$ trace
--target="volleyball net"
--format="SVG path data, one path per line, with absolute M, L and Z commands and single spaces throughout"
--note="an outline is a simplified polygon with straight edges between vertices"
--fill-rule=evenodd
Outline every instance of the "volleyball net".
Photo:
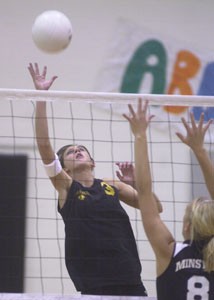
M 180 117 L 185 117 L 189 122 L 189 112 L 193 111 L 197 121 L 201 112 L 205 111 L 205 121 L 214 116 L 213 109 L 214 97 L 165 95 L 154 95 L 70 92 L 18 90 L 0 89 L 0 189 L 0 205 L 1 242 L 0 259 L 6 271 L 1 272 L 1 299 L 14 299 L 10 293 L 14 281 L 14 289 L 21 276 L 18 291 L 22 285 L 22 299 L 28 299 L 28 293 L 42 295 L 55 294 L 65 298 L 67 294 L 74 294 L 73 299 L 79 299 L 65 267 L 64 256 L 64 225 L 57 211 L 57 195 L 44 171 L 36 145 L 34 120 L 35 114 L 35 102 L 41 100 L 48 101 L 48 118 L 50 139 L 55 151 L 66 144 L 82 144 L 87 147 L 96 163 L 95 178 L 111 177 L 116 179 L 117 162 L 134 162 L 133 138 L 127 121 L 122 117 L 122 113 L 128 113 L 127 103 L 136 105 L 139 97 L 149 100 L 149 111 L 157 116 L 151 122 L 148 132 L 148 143 L 152 174 L 153 189 L 163 205 L 162 219 L 178 241 L 182 241 L 182 223 L 183 213 L 187 203 L 200 194 L 208 194 L 197 162 L 189 148 L 178 139 L 175 132 L 179 131 L 185 133 Z M 155 258 L 144 232 L 139 211 L 122 204 L 129 215 L 137 243 L 140 258 L 142 266 L 142 279 L 150 297 L 155 297 Z M 213 151 L 214 129 L 211 124 L 205 140 L 205 146 L 212 157 Z
M 157 300 L 157 298 L 151 297 L 147 297 L 131 296 L 133 297 L 125 296 L 109 296 L 79 295 L 74 295 L 70 296 L 66 295 L 62 296 L 63 295 L 55 295 L 51 294 L 47 295 L 35 294 L 0 294 L 0 299 L 3 300 Z

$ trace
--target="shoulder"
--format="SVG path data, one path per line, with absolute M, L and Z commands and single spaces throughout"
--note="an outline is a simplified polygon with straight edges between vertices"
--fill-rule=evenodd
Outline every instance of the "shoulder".
M 105 182 L 111 185 L 115 185 L 115 184 L 117 180 L 115 180 L 112 178 L 107 177 L 100 179 L 100 180 Z
M 105 184 L 113 187 L 115 187 L 117 188 L 117 181 L 111 178 L 109 178 L 105 177 L 107 178 L 98 179 L 102 186 L 103 185 Z
M 110 186 L 111 186 L 117 190 L 119 194 L 124 193 L 127 189 L 127 187 L 130 188 L 128 185 L 119 180 L 111 178 L 103 178 L 102 181 L 109 185 Z
M 102 181 L 118 189 L 119 190 L 123 189 L 126 185 L 127 186 L 126 184 L 119 180 L 111 178 L 103 178 Z

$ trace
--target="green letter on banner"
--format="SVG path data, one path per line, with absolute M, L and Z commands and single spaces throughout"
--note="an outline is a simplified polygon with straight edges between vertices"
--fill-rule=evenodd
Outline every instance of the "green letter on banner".
M 138 48 L 137 48 L 128 65 L 125 71 L 122 81 L 120 92 L 125 93 L 138 93 L 145 74 L 147 73 L 151 73 L 153 78 L 153 82 L 151 92 L 153 94 L 163 94 L 165 90 L 166 78 L 166 52 L 164 47 L 159 41 L 155 40 L 150 40 L 140 45 Z M 151 61 L 152 58 L 155 59 L 155 63 Z

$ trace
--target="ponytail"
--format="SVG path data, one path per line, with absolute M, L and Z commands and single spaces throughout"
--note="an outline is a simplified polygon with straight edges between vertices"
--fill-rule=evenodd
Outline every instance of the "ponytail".
M 194 200 L 191 206 L 192 210 L 190 215 L 191 221 L 191 239 L 195 241 L 203 241 L 205 242 L 204 246 L 202 250 L 203 259 L 205 264 L 205 271 L 208 272 L 214 271 L 214 201 L 203 197 Z
M 205 263 L 205 271 L 209 273 L 212 271 L 214 271 L 214 236 L 212 236 L 210 240 L 204 247 L 202 251 L 203 257 L 203 259 Z

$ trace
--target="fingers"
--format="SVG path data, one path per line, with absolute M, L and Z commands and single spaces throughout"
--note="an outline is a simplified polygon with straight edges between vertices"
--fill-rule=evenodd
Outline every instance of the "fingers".
M 36 63 L 34 64 L 35 68 L 35 74 L 38 75 L 39 75 L 39 70 L 38 63 Z
M 35 75 L 35 73 L 31 62 L 28 67 L 28 69 L 32 77 L 36 76 Z
M 133 164 L 130 162 L 116 162 L 116 164 L 119 168 L 120 170 L 127 169 L 133 169 Z
M 194 116 L 193 112 L 190 112 L 190 114 L 191 124 L 194 131 L 197 129 L 197 128 Z M 201 121 L 201 128 L 203 124 L 203 119 L 202 114 L 200 120 L 199 125 Z
M 129 104 L 128 106 L 130 113 L 134 119 L 135 117 L 136 119 L 136 114 L 132 106 L 132 105 Z
M 123 178 L 119 171 L 116 171 L 116 174 L 119 180 L 122 181 L 122 177 Z
M 147 99 L 146 98 L 144 105 L 143 110 L 142 110 L 145 115 L 146 115 L 148 107 L 149 100 Z M 156 116 L 153 114 L 150 115 L 148 115 L 147 120 L 147 121 L 149 124 L 152 119 L 153 118 Z
M 128 114 L 123 114 L 124 118 L 125 117 L 130 123 L 132 119 L 137 119 L 137 115 L 138 117 L 143 114 L 145 116 L 147 114 L 148 104 L 149 102 L 147 98 L 145 101 L 143 107 L 142 106 L 142 98 L 139 98 L 138 101 L 137 110 L 137 114 L 134 110 L 132 105 L 130 104 L 128 104 L 129 111 L 131 116 L 126 115 Z M 148 119 L 149 122 L 155 115 L 149 115 L 147 119 Z
M 213 121 L 213 119 L 210 119 L 206 124 L 205 126 L 204 123 L 204 116 L 205 116 L 204 112 L 201 113 L 199 121 L 198 126 L 197 125 L 194 117 L 194 113 L 192 112 L 190 112 L 191 125 L 192 125 L 193 132 L 196 132 L 198 129 L 199 133 L 200 131 L 205 133 Z M 186 127 L 187 133 L 191 129 L 187 122 L 184 118 L 181 118 L 182 124 L 183 122 L 185 129 Z
M 176 133 L 177 137 L 184 143 L 185 143 L 185 138 L 181 133 L 177 132 Z
M 203 128 L 204 116 L 205 116 L 204 112 L 202 112 L 200 118 L 198 127 L 201 131 L 202 129 L 205 134 L 206 132 L 210 126 L 213 121 L 213 119 L 210 119 L 206 124 L 206 126 L 205 124 Z M 193 113 L 192 114 L 193 116 Z
M 55 79 L 59 78 L 57 76 L 53 76 L 50 81 L 51 86 L 55 80 Z
M 38 76 L 40 75 L 38 63 L 34 63 L 34 67 L 32 63 L 29 63 L 28 69 L 32 77 L 33 75 L 35 78 L 35 75 Z M 45 79 L 47 72 L 47 66 L 45 66 L 42 73 L 42 75 Z
M 139 113 L 144 112 L 144 114 L 147 110 L 148 102 L 148 100 L 146 100 L 144 105 L 142 110 L 142 98 L 140 98 L 138 99 L 137 112 Z M 130 103 L 128 106 L 130 113 L 134 119 L 135 117 L 136 119 L 136 114 L 134 110 L 132 105 Z
M 148 104 L 148 103 L 149 102 L 147 98 L 144 103 L 143 110 L 142 107 L 142 100 L 143 99 L 139 98 L 138 105 L 138 110 L 139 112 L 142 108 L 142 112 L 145 113 L 147 112 Z
M 189 127 L 190 128 L 187 122 L 183 116 L 181 119 L 181 120 L 183 124 L 187 131 L 189 131 Z
M 204 113 L 202 112 L 200 116 L 200 118 L 198 126 L 201 130 L 202 129 L 204 120 Z M 189 113 L 191 114 L 191 119 L 195 120 L 194 119 L 194 117 L 193 112 Z
M 114 163 L 120 168 L 121 167 L 121 163 L 119 162 Z
M 127 181 L 131 181 L 134 176 L 134 167 L 132 163 L 130 162 L 116 162 L 116 164 L 119 168 L 120 171 L 118 171 L 117 169 L 116 174 L 120 181 L 126 182 L 125 181 L 125 180 Z
M 126 114 L 122 114 L 125 119 L 127 119 L 131 124 L 132 119 L 127 115 Z
M 143 112 L 142 113 L 146 114 L 148 106 L 149 101 L 148 100 L 147 98 L 145 101 L 143 107 L 142 106 L 142 98 L 140 98 L 139 97 L 138 102 L 137 112 L 139 113 Z
M 45 77 L 46 77 L 47 70 L 47 66 L 44 66 L 42 76 Z
M 34 64 L 34 67 L 32 63 L 29 63 L 28 69 L 30 73 L 33 78 L 37 75 L 39 75 L 39 68 L 37 63 Z
M 198 145 L 202 145 L 203 143 L 205 134 L 211 124 L 213 120 L 211 118 L 206 124 L 202 124 L 204 123 L 204 113 L 202 113 L 197 126 L 195 118 L 193 112 L 190 112 L 190 115 L 191 127 L 184 118 L 181 118 L 181 120 L 187 132 L 185 136 L 178 132 L 176 134 L 179 139 L 184 143 L 191 147 L 192 149 Z
M 137 109 L 138 113 L 141 112 L 142 108 L 142 100 L 140 97 L 138 100 L 138 108 Z M 144 107 L 145 109 L 145 104 Z M 144 109 L 144 111 L 145 111 L 145 110 Z
M 204 132 L 206 132 L 210 126 L 213 121 L 213 119 L 210 119 L 204 127 Z
M 148 117 L 148 121 L 149 123 L 152 119 L 153 117 L 154 119 L 155 115 L 149 115 Z

